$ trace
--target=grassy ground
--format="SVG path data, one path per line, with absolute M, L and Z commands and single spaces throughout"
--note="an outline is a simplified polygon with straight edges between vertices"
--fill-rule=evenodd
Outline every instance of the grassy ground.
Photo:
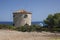
M 9 30 L 0 30 L 0 40 L 60 40 L 60 33 L 56 33 L 44 32 L 21 32 Z

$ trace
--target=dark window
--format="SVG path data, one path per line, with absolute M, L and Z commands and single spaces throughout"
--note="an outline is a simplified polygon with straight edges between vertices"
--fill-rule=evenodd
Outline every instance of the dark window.
M 27 18 L 28 16 L 29 15 L 24 15 L 24 18 Z

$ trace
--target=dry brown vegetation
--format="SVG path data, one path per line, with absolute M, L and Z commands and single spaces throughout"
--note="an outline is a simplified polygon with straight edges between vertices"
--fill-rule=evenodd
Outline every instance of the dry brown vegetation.
M 60 39 L 60 34 L 58 33 L 54 34 L 56 33 L 44 32 L 21 32 L 9 30 L 0 30 L 0 40 L 51 40 L 56 39 Z M 57 36 L 56 37 L 56 35 L 57 35 Z

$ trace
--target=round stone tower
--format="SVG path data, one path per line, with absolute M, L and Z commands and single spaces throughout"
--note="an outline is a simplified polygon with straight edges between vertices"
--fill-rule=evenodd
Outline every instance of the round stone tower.
M 13 13 L 13 25 L 16 27 L 18 27 L 26 25 L 26 24 L 31 25 L 31 19 L 32 13 L 28 12 L 24 10 L 20 10 Z

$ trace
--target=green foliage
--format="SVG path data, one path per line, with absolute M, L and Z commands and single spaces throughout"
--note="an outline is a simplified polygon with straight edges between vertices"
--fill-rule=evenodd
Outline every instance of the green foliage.
M 57 13 L 53 15 L 49 14 L 51 15 L 47 15 L 49 16 L 45 19 L 47 20 L 44 20 L 45 24 L 49 25 L 48 26 L 49 31 L 53 31 L 53 28 L 55 30 L 59 30 L 55 27 L 59 27 L 60 29 L 60 13 Z
M 16 27 L 16 30 L 24 32 L 26 31 L 26 27 L 22 26 L 20 27 Z
M 15 27 L 10 25 L 0 24 L 0 29 L 14 29 Z
M 53 28 L 53 31 L 60 32 L 60 28 Z
M 15 30 L 24 32 L 28 31 L 27 32 L 35 31 L 40 32 L 41 30 L 41 26 L 39 25 L 32 25 L 30 26 L 26 24 L 26 25 L 19 27 L 14 27 L 14 26 L 1 24 L 0 27 L 0 29 L 4 29 Z
M 40 32 L 41 30 L 41 26 L 37 25 L 33 25 L 29 26 L 30 25 L 23 25 L 25 26 L 17 27 L 16 26 L 16 30 L 24 32 L 27 32 L 25 31 L 30 32 L 35 31 Z

